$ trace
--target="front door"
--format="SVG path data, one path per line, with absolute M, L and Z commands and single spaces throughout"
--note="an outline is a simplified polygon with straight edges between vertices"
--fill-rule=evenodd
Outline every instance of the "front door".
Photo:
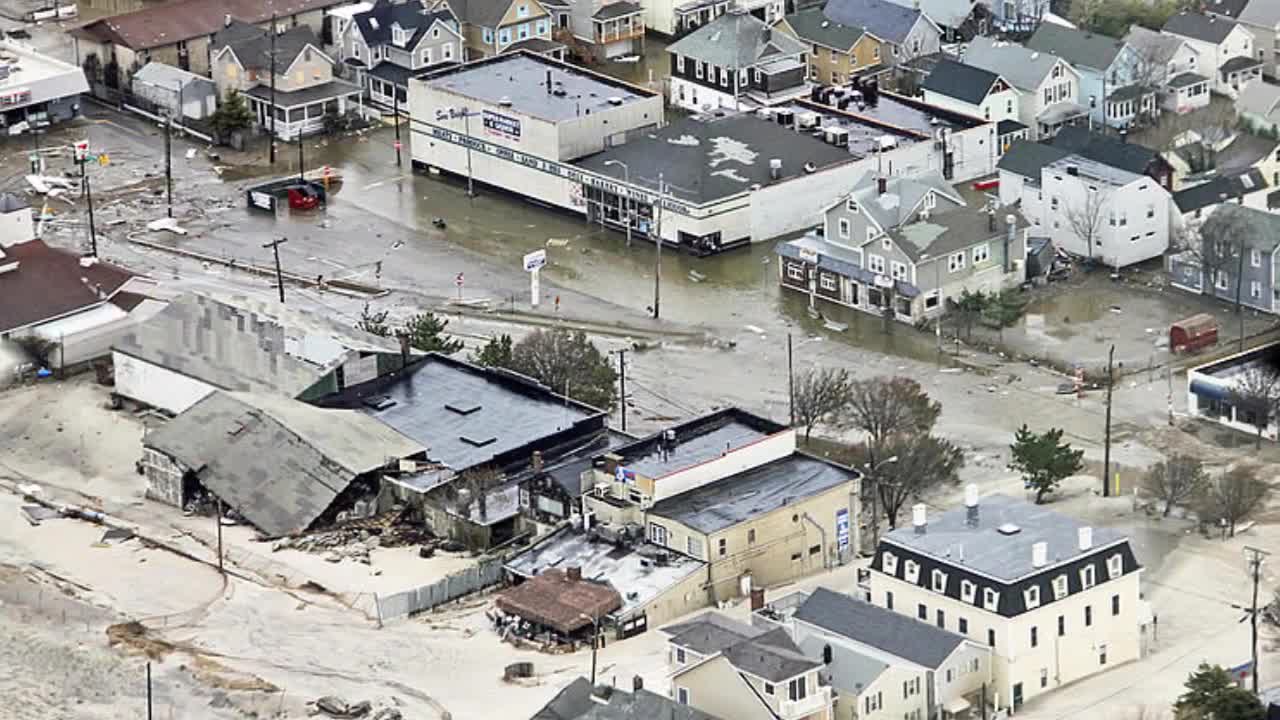
M 1020 708 L 1023 702 L 1023 687 L 1022 683 L 1017 683 L 1013 685 L 1012 694 L 1012 706 L 1015 711 Z

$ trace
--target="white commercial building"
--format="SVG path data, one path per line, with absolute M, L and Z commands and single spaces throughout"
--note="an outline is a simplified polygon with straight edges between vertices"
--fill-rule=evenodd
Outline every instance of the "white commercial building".
M 1235 391 L 1249 373 L 1262 373 L 1266 376 L 1273 376 L 1280 367 L 1280 344 L 1271 343 L 1257 348 L 1190 369 L 1187 373 L 1187 411 L 1190 416 L 1207 420 L 1252 435 L 1259 435 L 1258 420 L 1259 408 L 1241 407 Z M 1271 418 L 1260 435 L 1275 442 L 1280 436 L 1276 420 Z
M 26 45 L 13 42 L 0 42 L 0 131 L 11 134 L 24 131 L 33 123 L 41 126 L 74 118 L 80 114 L 80 95 L 89 89 L 83 70 L 79 67 L 38 52 Z

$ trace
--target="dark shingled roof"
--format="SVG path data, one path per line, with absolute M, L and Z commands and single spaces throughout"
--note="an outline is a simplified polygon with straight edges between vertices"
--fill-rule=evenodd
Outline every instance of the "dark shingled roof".
M 1050 142 L 1055 147 L 1108 166 L 1139 174 L 1145 174 L 1152 163 L 1160 157 L 1157 151 L 1133 142 L 1126 142 L 1111 136 L 1093 132 L 1083 127 L 1069 126 L 1062 129 Z
M 1268 184 L 1261 171 L 1250 167 L 1247 171 L 1236 174 L 1219 176 L 1207 182 L 1174 193 L 1173 200 L 1183 214 L 1231 200 L 1238 197 L 1266 189 Z
M 916 9 L 896 4 L 887 0 L 829 0 L 824 9 L 824 13 L 830 21 L 863 28 L 869 33 L 882 40 L 896 44 L 902 44 L 921 16 L 921 12 Z
M 0 266 L 17 261 L 17 269 L 0 274 L 0 332 L 5 332 L 54 319 L 97 306 L 116 293 L 133 275 L 122 268 L 98 261 L 88 267 L 81 266 L 81 255 L 66 250 L 51 248 L 41 240 L 31 240 L 0 249 Z
M 617 0 L 613 2 L 604 5 L 591 16 L 596 20 L 610 20 L 636 14 L 643 10 L 639 3 L 626 0 Z
M 442 9 L 428 10 L 417 1 L 393 3 L 389 0 L 378 0 L 369 11 L 354 15 L 353 20 L 365 41 L 370 45 L 391 44 L 393 39 L 392 26 L 397 23 L 405 30 L 413 31 L 404 47 L 412 49 L 416 47 L 421 38 L 436 21 L 448 22 L 456 20 L 447 5 L 441 6 Z
M 788 15 L 784 18 L 789 27 L 804 41 L 817 44 L 843 52 L 851 50 L 864 33 L 862 27 L 846 25 L 828 20 L 821 8 L 815 7 Z
M 463 22 L 481 27 L 496 28 L 512 4 L 512 0 L 448 0 L 448 4 L 458 19 Z
M 1223 18 L 1184 11 L 1170 17 L 1163 27 L 1164 31 L 1218 45 L 1224 40 L 1236 26 L 1235 22 Z
M 794 642 L 785 628 L 776 628 L 758 636 L 737 643 L 723 650 L 724 657 L 740 672 L 745 672 L 772 683 L 781 683 L 820 666 L 821 663 L 806 657 L 803 652 Z
M 496 600 L 497 606 L 504 611 L 569 635 L 593 624 L 591 618 L 601 618 L 622 607 L 622 597 L 611 586 L 589 580 L 571 579 L 565 569 L 551 568 L 501 593 Z
M 979 105 L 986 97 L 992 87 L 999 78 L 995 73 L 976 67 L 944 58 L 937 63 L 922 85 L 923 89 L 961 100 L 973 105 Z
M 239 61 L 248 70 L 269 70 L 271 66 L 271 39 L 269 34 L 257 26 L 233 20 L 232 24 L 219 31 L 214 37 L 211 46 L 215 55 L 224 47 L 229 47 Z M 316 52 L 322 52 L 320 42 L 309 26 L 299 25 L 275 36 L 276 65 L 277 72 L 283 73 L 309 44 Z
M 1039 183 L 1041 169 L 1047 165 L 1071 154 L 1062 149 L 1028 140 L 1020 140 L 1014 142 L 1001 158 L 997 165 L 998 169 L 1007 171 L 1030 178 Z
M 345 4 L 350 0 L 217 0 L 174 0 L 129 13 L 94 20 L 74 30 L 73 34 L 107 42 L 111 42 L 136 50 L 160 47 L 195 38 L 213 35 L 223 29 L 226 16 L 251 24 L 268 22 L 274 14 L 283 20 L 295 15 Z
M 1074 65 L 1099 70 L 1107 70 L 1126 45 L 1123 41 L 1112 37 L 1046 22 L 1042 23 L 1026 44 L 1027 48 L 1053 54 Z
M 965 641 L 964 637 L 910 617 L 872 604 L 856 598 L 820 587 L 795 611 L 794 618 L 930 669 L 937 669 Z
M 663 627 L 661 631 L 670 636 L 670 643 L 703 655 L 709 655 L 735 644 L 761 635 L 764 631 L 745 623 L 740 622 L 715 611 L 708 611 L 690 620 Z
M 531 720 L 717 720 L 717 718 L 687 705 L 680 705 L 671 699 L 645 689 L 629 693 L 615 687 L 603 686 L 594 689 L 586 678 L 579 677 L 563 689 L 545 706 L 532 716 Z

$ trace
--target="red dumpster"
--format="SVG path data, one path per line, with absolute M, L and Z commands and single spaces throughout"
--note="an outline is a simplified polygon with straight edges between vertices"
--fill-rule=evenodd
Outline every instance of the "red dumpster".
M 1184 319 L 1175 323 L 1170 327 L 1169 336 L 1171 350 L 1175 353 L 1188 352 L 1216 344 L 1218 339 L 1218 327 L 1216 319 L 1212 315 L 1205 313 L 1200 313 Z

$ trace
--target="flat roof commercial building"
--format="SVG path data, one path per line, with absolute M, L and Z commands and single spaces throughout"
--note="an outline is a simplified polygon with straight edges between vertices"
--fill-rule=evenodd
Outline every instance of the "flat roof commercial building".
M 1259 414 L 1258 409 L 1241 402 L 1236 392 L 1249 375 L 1258 374 L 1262 377 L 1273 377 L 1280 372 L 1280 343 L 1271 343 L 1266 345 L 1192 368 L 1187 373 L 1187 411 L 1189 415 L 1253 435 L 1259 435 L 1275 442 L 1279 436 L 1276 418 L 1270 419 L 1260 433 L 1257 424 Z
M 83 70 L 79 67 L 38 52 L 23 44 L 5 41 L 0 43 L 0 133 L 25 131 L 32 123 L 41 126 L 65 121 L 80 115 L 80 95 L 89 89 Z

